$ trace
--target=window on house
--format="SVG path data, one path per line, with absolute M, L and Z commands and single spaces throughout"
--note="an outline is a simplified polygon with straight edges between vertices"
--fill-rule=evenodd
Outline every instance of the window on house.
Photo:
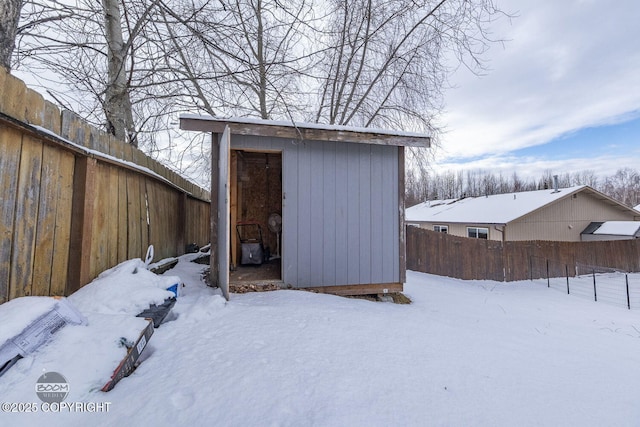
M 484 239 L 488 239 L 488 228 L 476 227 L 467 227 L 467 233 L 468 237 L 473 238 Z
M 434 231 L 439 232 L 441 232 L 447 234 L 448 232 L 448 226 L 446 225 L 434 225 Z

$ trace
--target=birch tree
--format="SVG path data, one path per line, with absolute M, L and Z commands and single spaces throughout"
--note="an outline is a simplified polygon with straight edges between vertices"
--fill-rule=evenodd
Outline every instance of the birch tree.
M 0 4 L 0 65 L 9 70 L 11 69 L 11 62 L 12 56 L 15 46 L 15 41 L 17 33 L 19 20 L 23 1 L 21 0 L 3 0 Z
M 136 79 L 134 75 L 138 34 L 148 22 L 149 17 L 157 2 L 127 2 L 128 8 L 122 9 L 119 0 L 103 0 L 99 2 L 80 0 L 72 4 L 56 0 L 50 0 L 45 2 L 27 1 L 23 9 L 22 24 L 17 32 L 20 42 L 18 62 L 30 68 L 48 89 L 50 93 L 62 106 L 78 113 L 94 124 L 103 126 L 105 130 L 122 140 L 137 145 L 137 130 L 134 123 L 134 111 L 132 99 Z
M 120 140 L 127 141 L 138 146 L 134 128 L 132 106 L 128 84 L 128 77 L 126 67 L 126 58 L 130 44 L 124 42 L 122 27 L 122 19 L 118 0 L 102 0 L 102 4 L 104 16 L 104 30 L 107 54 L 107 81 L 105 86 L 104 107 L 107 131 Z

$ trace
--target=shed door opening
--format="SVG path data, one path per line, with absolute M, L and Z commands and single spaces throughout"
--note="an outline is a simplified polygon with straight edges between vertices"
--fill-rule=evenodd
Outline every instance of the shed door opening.
M 282 281 L 282 152 L 262 152 L 239 150 L 232 150 L 230 158 L 231 192 L 231 241 L 230 284 L 250 283 L 259 284 Z

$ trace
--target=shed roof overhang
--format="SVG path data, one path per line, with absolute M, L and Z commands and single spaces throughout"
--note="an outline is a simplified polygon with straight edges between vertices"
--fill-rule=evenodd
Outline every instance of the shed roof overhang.
M 180 116 L 180 129 L 194 131 L 222 133 L 228 125 L 232 134 L 241 135 L 261 136 L 287 138 L 301 140 L 330 141 L 395 146 L 430 147 L 431 138 L 427 135 L 416 133 L 352 127 L 317 124 L 262 120 L 242 118 L 234 119 L 219 119 L 209 116 L 203 116 L 186 114 Z

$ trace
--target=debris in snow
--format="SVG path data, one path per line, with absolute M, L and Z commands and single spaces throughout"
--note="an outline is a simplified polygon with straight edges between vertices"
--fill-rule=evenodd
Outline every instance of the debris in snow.
M 49 341 L 55 333 L 68 324 L 77 325 L 86 324 L 87 319 L 79 312 L 65 298 L 45 297 L 37 297 L 33 296 L 17 298 L 4 304 L 0 305 L 0 323 L 3 327 L 0 333 L 0 376 L 19 358 L 31 353 Z
M 153 304 L 148 308 L 141 312 L 135 317 L 140 317 L 152 320 L 155 328 L 157 328 L 164 322 L 168 315 L 171 309 L 174 305 L 176 301 L 176 297 L 172 297 L 165 300 L 165 302 L 159 305 Z
M 9 363 L 21 370 L 27 364 L 41 363 L 45 366 L 68 366 L 66 347 L 74 348 L 76 342 L 83 343 L 82 361 L 73 360 L 80 365 L 69 378 L 82 393 L 88 393 L 97 388 L 111 389 L 124 376 L 128 375 L 153 332 L 153 326 L 159 326 L 172 308 L 180 291 L 181 279 L 176 276 L 159 276 L 147 270 L 147 263 L 135 258 L 102 273 L 92 282 L 65 299 L 58 299 L 51 297 L 31 297 L 19 298 L 0 305 L 0 322 L 3 326 L 1 333 L 0 363 L 5 366 L 3 372 L 7 372 Z M 57 334 L 55 340 L 48 339 L 65 324 L 86 325 L 82 327 L 69 328 Z M 18 362 L 17 355 L 25 357 L 25 361 Z M 135 316 L 139 314 L 143 317 L 151 317 L 146 320 Z
M 245 284 L 230 284 L 229 289 L 231 293 L 237 293 L 258 292 L 273 291 L 281 289 L 279 285 L 274 283 L 249 283 Z
M 178 264 L 179 260 L 178 258 L 167 258 L 152 264 L 148 266 L 149 271 L 159 275 L 159 274 L 163 274 L 167 271 L 172 269 Z
M 149 320 L 147 326 L 144 328 L 135 342 L 128 342 L 124 339 L 125 346 L 127 349 L 127 353 L 113 373 L 110 380 L 104 385 L 101 391 L 107 392 L 113 389 L 118 382 L 123 378 L 130 375 L 136 367 L 136 363 L 144 350 L 150 338 L 154 331 L 154 325 L 153 321 Z

